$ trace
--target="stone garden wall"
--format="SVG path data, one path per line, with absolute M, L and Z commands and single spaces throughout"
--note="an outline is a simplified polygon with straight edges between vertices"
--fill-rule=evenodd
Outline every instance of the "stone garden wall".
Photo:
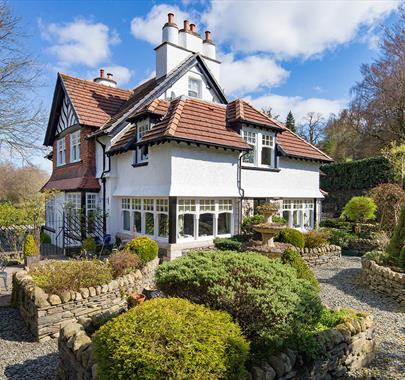
M 283 352 L 270 356 L 262 361 L 260 366 L 252 368 L 251 373 L 252 380 L 280 380 L 289 379 L 294 380 L 311 379 L 315 380 L 336 379 L 342 379 L 347 378 L 347 373 L 367 365 L 374 357 L 375 346 L 373 321 L 371 316 L 366 316 L 358 320 L 353 320 L 337 326 L 333 329 L 323 331 L 317 334 L 317 340 L 324 348 L 321 354 L 317 355 L 317 359 L 312 361 L 293 351 L 288 349 Z
M 38 340 L 50 337 L 57 337 L 62 326 L 77 321 L 80 317 L 93 316 L 100 314 L 116 313 L 127 308 L 127 294 L 134 292 L 140 292 L 145 288 L 153 287 L 155 270 L 159 262 L 159 258 L 150 262 L 142 269 L 118 278 L 107 284 L 88 288 L 81 288 L 79 292 L 67 291 L 60 296 L 53 294 L 47 294 L 33 282 L 32 278 L 27 271 L 16 272 L 13 277 L 13 285 L 12 302 L 19 310 L 21 316 L 30 330 Z
M 305 261 L 311 266 L 317 266 L 333 262 L 335 262 L 340 259 L 341 255 L 341 247 L 334 245 L 327 245 L 317 248 L 305 248 L 299 249 L 299 252 Z
M 262 361 L 261 367 L 252 367 L 250 374 L 251 380 L 314 379 L 319 380 L 345 378 L 348 371 L 357 369 L 368 364 L 373 359 L 375 347 L 373 321 L 370 315 L 357 320 L 340 325 L 333 329 L 324 331 L 318 334 L 318 341 L 323 343 L 324 349 L 321 356 L 325 359 L 317 359 L 313 361 L 308 361 L 300 355 L 290 350 L 273 355 Z M 91 337 L 86 331 L 86 320 L 79 323 L 75 322 L 65 325 L 61 331 L 58 342 L 60 361 L 58 372 L 59 379 L 68 380 L 68 379 L 87 380 L 96 378 L 97 367 L 93 358 Z
M 387 267 L 378 265 L 375 261 L 362 257 L 362 276 L 363 282 L 372 289 L 393 298 L 402 305 L 405 305 L 405 273 L 396 272 Z

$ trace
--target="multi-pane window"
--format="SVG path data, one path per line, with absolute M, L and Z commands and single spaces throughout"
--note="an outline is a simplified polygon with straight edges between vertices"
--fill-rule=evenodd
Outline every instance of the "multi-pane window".
M 314 223 L 314 200 L 310 199 L 303 199 L 305 200 L 297 199 L 292 200 L 284 200 L 283 203 L 282 213 L 283 217 L 287 220 L 289 226 L 302 229 L 309 229 L 313 227 Z
M 57 166 L 60 166 L 65 164 L 66 162 L 66 151 L 65 138 L 62 138 L 56 141 L 58 142 L 56 143 L 57 147 Z
M 123 230 L 125 231 L 129 231 L 131 230 L 130 213 L 130 208 L 131 202 L 130 198 L 123 198 L 121 201 L 122 214 L 122 218 Z
M 243 162 L 246 163 L 253 164 L 255 163 L 256 149 L 256 145 L 257 135 L 255 132 L 247 131 L 243 131 L 243 137 L 247 144 L 248 143 L 252 148 L 252 150 L 245 154 L 244 154 L 243 158 Z
M 97 194 L 95 193 L 86 193 L 86 206 L 87 222 L 88 232 L 91 234 L 95 232 L 96 226 L 97 203 Z
M 244 129 L 242 131 L 242 135 L 244 139 L 253 149 L 247 153 L 243 154 L 243 163 L 250 165 L 248 166 L 269 167 L 274 167 L 275 148 L 275 139 L 274 135 L 270 132 L 259 130 L 261 131 L 256 131 Z
M 135 153 L 135 157 L 134 162 L 135 164 L 145 162 L 148 160 L 148 146 L 146 145 L 141 147 L 137 147 Z M 137 142 L 139 142 L 145 134 L 145 133 L 149 131 L 150 127 L 150 124 L 148 119 L 142 121 L 137 124 Z
M 54 227 L 55 223 L 55 198 L 53 197 L 46 199 L 45 210 L 45 212 L 46 226 L 50 227 Z
M 202 96 L 202 81 L 199 79 L 193 78 L 189 78 L 188 87 L 188 94 L 190 97 L 201 98 Z
M 228 199 L 222 199 L 218 200 L 212 199 L 178 199 L 178 237 L 181 239 L 195 239 L 221 235 L 231 234 L 232 230 L 233 211 L 232 200 Z
M 76 162 L 80 160 L 80 130 L 70 134 L 70 162 Z

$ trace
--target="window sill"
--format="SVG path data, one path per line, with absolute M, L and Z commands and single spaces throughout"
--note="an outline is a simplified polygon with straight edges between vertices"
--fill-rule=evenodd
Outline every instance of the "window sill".
M 82 163 L 82 160 L 78 160 L 78 161 L 71 162 L 67 162 L 63 164 L 58 164 L 57 163 L 56 168 L 59 168 L 71 166 L 77 164 Z
M 246 166 L 241 166 L 241 169 L 251 170 L 262 171 L 275 172 L 279 172 L 282 170 L 279 168 L 274 168 L 264 167 L 252 166 L 248 166 L 244 165 Z
M 138 167 L 147 166 L 148 164 L 148 162 L 139 162 L 141 163 L 132 164 L 132 167 Z

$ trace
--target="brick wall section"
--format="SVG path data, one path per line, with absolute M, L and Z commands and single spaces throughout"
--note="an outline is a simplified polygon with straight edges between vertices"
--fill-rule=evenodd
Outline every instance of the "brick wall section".
M 66 164 L 61 166 L 57 166 L 57 140 L 56 138 L 53 144 L 53 171 L 50 179 L 45 187 L 46 189 L 51 188 L 59 190 L 72 190 L 67 181 L 59 182 L 62 180 L 81 179 L 73 189 L 90 189 L 99 190 L 99 185 L 95 178 L 96 172 L 96 144 L 95 139 L 87 139 L 87 136 L 94 131 L 94 128 L 88 127 L 82 127 L 80 131 L 80 162 L 70 163 L 70 135 L 69 133 L 65 135 L 66 156 Z
M 309 265 L 313 267 L 338 261 L 341 256 L 341 247 L 334 245 L 327 245 L 317 248 L 303 248 L 299 250 L 299 252 L 303 258 Z
M 289 349 L 270 356 L 262 361 L 262 365 L 251 369 L 249 378 L 253 380 L 283 380 L 290 379 L 294 380 L 311 379 L 317 380 L 347 378 L 347 372 L 367 365 L 374 357 L 375 346 L 373 320 L 371 316 L 365 316 L 358 320 L 355 320 L 339 325 L 334 329 L 319 332 L 319 340 L 325 342 L 322 358 L 306 362 L 304 357 Z M 70 379 L 85 380 L 97 379 L 97 365 L 94 360 L 92 352 L 92 342 L 90 336 L 86 331 L 86 321 L 82 323 L 70 323 L 62 328 L 58 343 L 60 360 L 58 375 L 60 379 L 66 380 Z
M 405 306 L 405 273 L 396 272 L 387 267 L 378 265 L 375 261 L 362 257 L 362 277 L 363 281 L 367 286 L 376 291 L 394 299 L 403 306 Z
M 115 279 L 108 284 L 87 288 L 83 288 L 78 292 L 69 291 L 60 296 L 47 294 L 40 288 L 35 285 L 28 271 L 17 271 L 13 276 L 13 282 L 12 303 L 18 308 L 22 318 L 37 340 L 42 340 L 48 337 L 58 337 L 60 328 L 85 316 L 96 316 L 101 313 L 110 312 L 114 313 L 127 308 L 127 295 L 132 292 L 140 292 L 145 288 L 152 288 L 154 284 L 154 274 L 159 262 L 158 258 L 148 263 L 143 269 Z

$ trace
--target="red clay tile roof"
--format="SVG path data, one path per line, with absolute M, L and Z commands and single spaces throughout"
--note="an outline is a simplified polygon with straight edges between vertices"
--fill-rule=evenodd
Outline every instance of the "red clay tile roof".
M 168 139 L 180 140 L 203 143 L 211 145 L 222 146 L 234 149 L 248 150 L 250 147 L 235 130 L 227 126 L 226 115 L 226 106 L 224 105 L 187 98 L 178 98 L 170 103 L 169 109 L 165 117 L 143 136 L 141 143 L 148 143 Z
M 74 190 L 84 190 L 99 191 L 100 187 L 99 183 L 97 179 L 93 177 L 82 177 L 80 178 L 72 178 L 64 179 L 52 180 L 52 178 L 44 185 L 41 191 L 50 190 L 57 190 L 61 191 Z
M 242 122 L 250 122 L 254 124 L 257 124 L 266 126 L 276 130 L 281 130 L 282 128 L 276 124 L 275 124 L 273 120 L 263 113 L 244 100 L 240 99 L 236 99 L 228 104 L 227 111 L 227 121 L 232 124 Z
M 92 81 L 77 78 L 64 74 L 60 73 L 60 77 L 78 115 L 80 124 L 97 127 L 101 127 L 111 119 L 123 106 L 133 93 L 132 91 L 108 86 L 96 83 Z

